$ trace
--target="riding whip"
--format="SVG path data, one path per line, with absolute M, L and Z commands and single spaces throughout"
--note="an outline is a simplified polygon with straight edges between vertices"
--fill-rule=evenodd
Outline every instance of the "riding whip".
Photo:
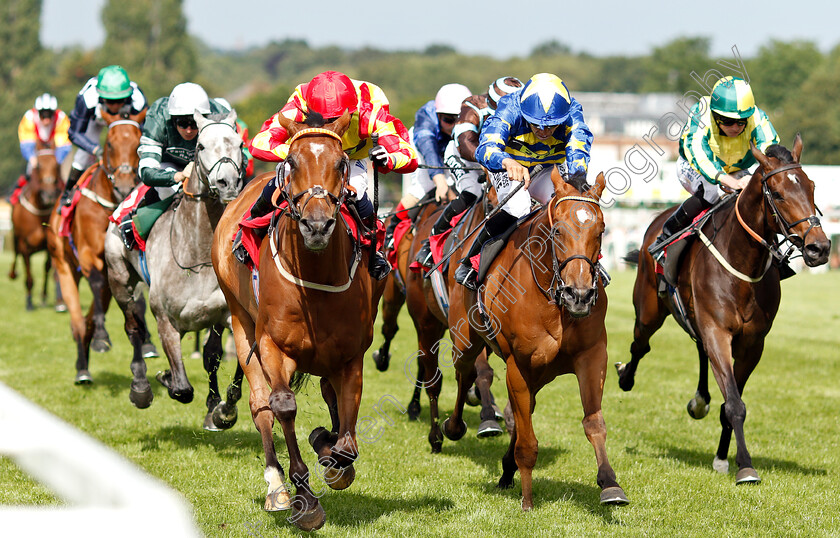
M 524 181 L 520 181 L 518 185 L 511 191 L 505 199 L 472 230 L 455 247 L 430 269 L 425 273 L 424 278 L 428 278 L 432 273 L 449 259 L 455 251 L 462 247 L 464 243 L 490 219 L 498 213 L 504 206 L 524 185 Z

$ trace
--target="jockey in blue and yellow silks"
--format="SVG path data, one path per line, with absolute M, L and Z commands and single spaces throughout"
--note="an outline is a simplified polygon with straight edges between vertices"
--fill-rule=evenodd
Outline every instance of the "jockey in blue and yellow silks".
M 756 106 L 752 91 L 747 81 L 734 77 L 724 77 L 714 85 L 710 96 L 704 97 L 692 107 L 681 137 L 677 165 L 677 175 L 684 188 L 692 194 L 664 223 L 662 233 L 650 247 L 651 253 L 659 257 L 665 240 L 688 226 L 702 210 L 712 206 L 722 195 L 721 185 L 732 190 L 739 190 L 745 187 L 749 180 L 747 169 L 757 163 L 750 149 L 751 141 L 762 153 L 771 145 L 779 143 L 778 135 L 765 113 Z
M 554 191 L 550 177 L 551 171 L 557 165 L 566 180 L 581 190 L 585 187 L 592 133 L 584 121 L 582 107 L 570 94 L 562 80 L 554 74 L 540 73 L 532 77 L 521 90 L 508 94 L 500 99 L 496 113 L 485 121 L 476 152 L 477 161 L 490 171 L 490 178 L 500 201 L 505 200 L 514 188 L 516 182 L 524 181 L 524 188 L 520 189 L 484 227 L 456 272 L 455 280 L 471 289 L 477 289 L 476 274 L 470 261 L 491 238 L 505 232 L 518 218 L 527 214 L 532 197 L 542 203 L 547 203 Z

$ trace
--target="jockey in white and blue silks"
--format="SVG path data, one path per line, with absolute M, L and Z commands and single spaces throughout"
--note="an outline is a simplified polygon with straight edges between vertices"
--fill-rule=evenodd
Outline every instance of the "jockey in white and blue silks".
M 482 188 L 481 181 L 482 172 L 476 161 L 475 152 L 479 143 L 479 135 L 486 119 L 494 114 L 501 97 L 517 90 L 523 86 L 520 80 L 514 77 L 500 77 L 490 85 L 486 94 L 472 95 L 462 102 L 458 119 L 452 131 L 452 141 L 447 145 L 444 155 L 444 161 L 455 180 L 455 187 L 459 194 L 458 198 L 450 202 L 438 218 L 431 231 L 430 236 L 440 235 L 451 228 L 451 222 L 454 217 L 470 208 L 481 195 Z M 433 263 L 429 239 L 425 239 L 415 259 L 418 263 L 430 268 Z
M 106 124 L 101 115 L 101 107 L 105 106 L 110 114 L 118 114 L 123 105 L 127 104 L 131 106 L 130 114 L 135 115 L 148 107 L 147 99 L 138 85 L 130 80 L 124 68 L 116 64 L 101 69 L 97 77 L 89 79 L 77 95 L 74 109 L 70 115 L 69 137 L 71 142 L 78 147 L 66 185 L 63 197 L 63 204 L 69 205 L 71 198 L 69 194 L 84 171 L 100 157 L 103 151 L 99 144 L 101 133 Z
M 485 121 L 476 155 L 477 161 L 490 171 L 490 178 L 500 201 L 505 200 L 515 187 L 517 182 L 523 181 L 524 185 L 484 227 L 456 272 L 455 280 L 471 289 L 477 289 L 476 275 L 470 261 L 491 238 L 501 234 L 529 211 L 532 198 L 543 204 L 548 202 L 554 191 L 550 176 L 553 167 L 557 166 L 566 180 L 581 190 L 586 187 L 586 177 L 593 135 L 584 121 L 582 106 L 571 97 L 563 81 L 554 74 L 540 73 L 532 77 L 522 89 L 501 98 L 496 113 Z

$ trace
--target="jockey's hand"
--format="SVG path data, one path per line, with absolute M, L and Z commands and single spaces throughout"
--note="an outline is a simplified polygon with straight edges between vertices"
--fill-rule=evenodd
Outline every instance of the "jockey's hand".
M 104 153 L 104 149 L 100 146 L 96 146 L 93 151 L 93 154 L 97 159 L 101 159 Z
M 528 189 L 531 179 L 528 169 L 512 158 L 506 158 L 502 161 L 502 165 L 508 175 L 508 178 L 512 181 L 524 181 L 524 189 Z
M 177 183 L 181 183 L 188 179 L 191 175 L 193 170 L 193 162 L 189 162 L 183 171 L 177 171 L 173 177 L 173 180 Z
M 38 165 L 38 159 L 37 155 L 34 154 L 29 158 L 28 163 L 31 169 Z
M 373 146 L 370 150 L 369 155 L 374 164 L 382 168 L 390 169 L 389 164 L 390 158 L 388 153 L 386 149 L 381 145 L 378 144 Z
M 445 201 L 448 199 L 449 187 L 448 183 L 447 183 L 445 174 L 441 173 L 436 173 L 432 178 L 435 185 L 435 198 L 436 202 Z
M 736 178 L 729 174 L 725 174 L 720 176 L 719 180 L 722 185 L 733 191 L 741 190 L 746 187 L 749 182 L 749 175 L 741 178 Z

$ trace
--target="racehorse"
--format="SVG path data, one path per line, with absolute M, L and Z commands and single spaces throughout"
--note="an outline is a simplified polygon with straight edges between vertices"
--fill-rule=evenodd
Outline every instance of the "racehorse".
M 30 257 L 36 253 L 47 249 L 45 226 L 49 215 L 63 187 L 55 154 L 55 146 L 53 140 L 48 144 L 39 139 L 36 142 L 36 163 L 32 168 L 29 181 L 20 193 L 19 202 L 12 207 L 12 222 L 15 253 L 9 275 L 10 280 L 17 278 L 16 263 L 19 255 L 23 260 L 26 278 L 25 282 L 26 292 L 26 310 L 33 310 L 32 291 L 34 283 L 31 268 Z M 51 264 L 48 256 L 44 268 L 44 283 L 42 293 L 42 304 L 46 304 L 49 271 Z M 61 303 L 60 291 L 57 286 L 57 305 Z
M 210 329 L 204 352 L 204 366 L 209 375 L 209 390 L 204 428 L 210 430 L 228 429 L 236 422 L 236 404 L 241 394 L 242 369 L 238 369 L 223 406 L 219 392 L 217 374 L 222 354 L 221 334 L 228 323 L 229 312 L 211 264 L 210 253 L 213 232 L 225 208 L 241 191 L 244 179 L 244 167 L 241 148 L 242 140 L 236 132 L 236 112 L 210 120 L 198 113 L 194 115 L 199 130 L 192 173 L 184 183 L 181 203 L 174 202 L 157 220 L 147 239 L 144 253 L 125 249 L 116 224 L 109 226 L 105 242 L 105 254 L 111 291 L 125 317 L 125 331 L 134 348 L 131 370 L 134 376 L 129 397 L 137 408 L 146 408 L 152 403 L 153 393 L 147 377 L 143 349 L 145 330 L 134 299 L 138 286 L 148 279 L 150 305 L 157 322 L 159 335 L 171 369 L 157 376 L 172 398 L 184 403 L 192 402 L 194 390 L 187 377 L 181 354 L 181 338 L 188 332 Z
M 306 530 L 321 528 L 327 516 L 309 486 L 309 470 L 301 458 L 294 422 L 297 411 L 293 379 L 294 374 L 313 374 L 321 377 L 321 391 L 331 413 L 331 431 L 317 427 L 308 438 L 324 468 L 325 480 L 333 489 L 345 489 L 355 478 L 353 463 L 358 454 L 355 429 L 361 397 L 364 355 L 372 341 L 376 309 L 385 284 L 368 277 L 367 258 L 349 236 L 339 208 L 348 196 L 349 160 L 342 150 L 341 136 L 348 128 L 350 116 L 348 112 L 336 121 L 324 125 L 310 114 L 309 126 L 278 117 L 290 136 L 288 155 L 281 170 L 281 189 L 278 196 L 285 210 L 276 227 L 270 229 L 260 248 L 258 298 L 253 294 L 251 270 L 236 261 L 231 252 L 231 240 L 242 217 L 271 177 L 266 174 L 252 181 L 228 207 L 214 234 L 213 264 L 229 305 L 238 357 L 251 388 L 250 405 L 253 419 L 261 437 L 266 459 L 265 480 L 269 483 L 265 510 L 293 509 L 292 518 L 297 527 Z M 290 501 L 273 443 L 272 428 L 275 416 L 281 424 L 290 458 L 289 472 L 297 495 Z
M 805 264 L 812 267 L 827 263 L 830 245 L 821 227 L 814 201 L 814 185 L 799 165 L 803 144 L 798 134 L 791 152 L 779 145 L 771 145 L 765 154 L 752 146 L 752 154 L 759 163 L 748 184 L 733 201 L 716 212 L 700 227 L 700 241 L 693 241 L 685 250 L 680 264 L 677 290 L 689 324 L 695 335 L 700 361 L 700 380 L 695 398 L 688 403 L 689 414 L 694 418 L 704 418 L 710 401 L 707 384 L 709 362 L 724 399 L 720 413 L 722 431 L 713 466 L 718 472 L 728 473 L 727 455 L 733 430 L 736 441 L 737 484 L 761 482 L 745 444 L 744 427 L 746 408 L 741 398 L 746 382 L 761 358 L 765 339 L 770 330 L 780 303 L 780 273 L 774 258 L 779 252 L 775 237 L 780 234 L 801 250 Z M 654 261 L 646 249 L 655 240 L 671 211 L 667 211 L 655 219 L 647 230 L 641 251 L 633 295 L 636 316 L 630 363 L 617 365 L 620 388 L 631 391 L 639 361 L 650 351 L 649 339 L 661 326 L 668 314 L 677 312 L 673 299 L 666 301 L 658 297 Z
M 145 118 L 146 110 L 134 115 L 124 112 L 112 115 L 103 109 L 102 117 L 109 126 L 102 160 L 88 169 L 80 182 L 90 173 L 91 177 L 87 187 L 78 189 L 81 194 L 76 204 L 69 237 L 60 235 L 62 224 L 61 205 L 57 205 L 50 217 L 47 232 L 48 249 L 59 280 L 60 287 L 70 313 L 72 334 L 77 348 L 75 384 L 89 384 L 93 380 L 88 369 L 90 348 L 100 353 L 109 350 L 112 346 L 103 322 L 112 296 L 108 286 L 104 256 L 104 242 L 110 214 L 121 200 L 129 194 L 138 181 L 138 149 L 141 133 L 140 124 Z M 87 315 L 83 317 L 79 297 L 78 283 L 82 275 L 87 279 L 93 295 L 93 300 Z
M 597 482 L 601 489 L 600 502 L 607 504 L 623 504 L 628 502 L 608 461 L 605 445 L 606 431 L 601 405 L 607 362 L 605 318 L 608 301 L 596 267 L 605 226 L 598 200 L 606 184 L 602 173 L 592 187 L 583 193 L 565 182 L 556 167 L 550 176 L 556 193 L 546 206 L 515 230 L 488 270 L 482 286 L 475 292 L 461 286 L 453 288 L 449 320 L 453 343 L 458 391 L 454 412 L 443 424 L 444 435 L 453 440 L 461 439 L 467 428 L 462 418 L 463 407 L 474 370 L 472 363 L 486 344 L 507 361 L 506 381 L 515 424 L 508 450 L 502 460 L 503 472 L 497 487 L 511 488 L 515 471 L 520 470 L 522 493 L 522 510 L 533 508 L 532 473 L 539 448 L 531 420 L 538 391 L 560 374 L 573 373 L 577 376 L 584 414 L 583 423 L 585 435 L 594 448 L 598 468 Z
M 406 235 L 398 246 L 399 273 L 405 275 L 406 303 L 417 333 L 418 343 L 417 361 L 418 369 L 415 380 L 415 391 L 408 408 L 409 418 L 417 418 L 420 410 L 419 395 L 421 388 L 425 388 L 429 399 L 430 415 L 430 429 L 428 437 L 433 453 L 439 453 L 442 447 L 443 437 L 438 423 L 439 417 L 438 401 L 443 382 L 443 374 L 439 367 L 439 354 L 444 354 L 451 350 L 451 342 L 443 338 L 448 326 L 447 315 L 436 298 L 430 278 L 425 278 L 425 269 L 420 272 L 409 271 L 408 260 L 413 261 L 422 246 L 422 239 L 428 236 L 443 208 L 429 205 L 423 208 L 416 225 L 416 231 L 412 236 Z M 496 413 L 493 406 L 494 402 L 490 389 L 493 377 L 493 371 L 488 362 L 486 352 L 482 351 L 475 362 L 477 372 L 474 378 L 482 407 L 480 414 L 481 422 L 477 430 L 478 437 L 490 437 L 503 433 L 496 420 Z M 484 203 L 476 203 L 463 219 L 465 223 L 453 230 L 454 241 L 459 241 L 485 217 Z M 454 280 L 454 273 L 458 264 L 453 261 L 448 268 L 449 275 L 443 277 L 441 284 L 446 287 L 459 286 Z M 468 242 L 451 256 L 451 260 L 458 260 L 469 248 Z

